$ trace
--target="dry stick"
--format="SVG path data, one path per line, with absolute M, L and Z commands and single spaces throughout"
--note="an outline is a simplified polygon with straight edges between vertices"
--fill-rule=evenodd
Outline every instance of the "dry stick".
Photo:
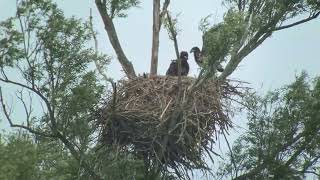
M 222 129 L 222 133 L 225 139 L 230 153 L 231 159 L 231 161 L 234 167 L 236 175 L 237 178 L 238 176 L 237 169 L 236 162 L 235 164 L 233 153 L 231 147 L 225 134 L 223 130 Z
M 168 103 L 167 105 L 160 116 L 160 119 L 161 121 L 164 115 L 171 103 L 172 99 L 173 98 L 171 98 Z M 161 122 L 160 124 L 162 124 Z
M 167 12 L 167 17 L 169 28 L 169 30 L 168 28 L 170 34 L 171 34 L 172 39 L 174 43 L 174 46 L 177 59 L 179 59 L 179 51 L 177 39 L 177 33 L 174 27 L 174 24 L 172 23 L 172 19 L 168 11 Z

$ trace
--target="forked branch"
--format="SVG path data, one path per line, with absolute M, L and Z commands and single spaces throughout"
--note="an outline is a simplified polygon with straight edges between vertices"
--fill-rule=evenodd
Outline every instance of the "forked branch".
M 27 125 L 27 126 L 20 124 L 15 124 L 11 118 L 10 113 L 7 109 L 7 107 L 4 101 L 2 90 L 1 86 L 0 89 L 0 99 L 1 107 L 2 111 L 10 126 L 14 128 L 20 128 L 26 130 L 31 133 L 37 135 L 39 135 L 45 137 L 56 137 L 56 136 L 52 134 L 48 134 L 40 131 L 38 131 L 32 128 L 28 122 Z M 25 103 L 21 98 L 21 102 L 22 100 L 26 113 L 28 119 L 30 116 L 30 111 L 28 111 L 26 107 Z

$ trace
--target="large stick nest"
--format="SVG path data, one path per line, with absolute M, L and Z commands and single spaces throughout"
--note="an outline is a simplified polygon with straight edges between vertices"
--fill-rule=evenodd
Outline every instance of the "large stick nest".
M 215 142 L 218 133 L 232 126 L 229 118 L 230 108 L 229 100 L 235 96 L 239 95 L 237 88 L 227 81 L 220 83 L 209 80 L 194 91 L 191 92 L 187 89 L 197 80 L 190 77 L 182 77 L 179 91 L 178 77 L 169 77 L 163 76 L 150 79 L 141 77 L 131 80 L 122 80 L 117 83 L 117 87 L 110 91 L 98 114 L 97 121 L 102 130 L 101 141 L 106 145 L 115 145 L 120 149 L 132 152 L 145 161 L 149 167 L 156 165 L 165 169 L 171 168 L 179 174 L 185 174 L 186 170 L 207 168 L 204 158 L 204 154 L 211 154 L 213 150 L 212 146 Z

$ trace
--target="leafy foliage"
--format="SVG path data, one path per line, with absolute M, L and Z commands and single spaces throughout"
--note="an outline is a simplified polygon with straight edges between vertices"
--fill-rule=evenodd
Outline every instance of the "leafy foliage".
M 217 64 L 222 62 L 226 60 L 226 58 L 230 57 L 237 47 L 237 43 L 242 40 L 241 39 L 245 32 L 244 15 L 242 12 L 237 12 L 233 10 L 229 10 L 226 14 L 223 22 L 216 25 L 210 28 L 206 27 L 209 25 L 205 25 L 205 28 L 209 28 L 205 32 L 203 36 L 203 51 L 206 55 L 207 60 L 205 62 L 205 68 L 215 68 Z
M 137 7 L 140 3 L 140 1 L 138 0 L 108 0 L 106 1 L 105 1 L 107 9 L 111 18 L 118 17 L 127 17 L 127 13 L 126 12 L 132 7 Z
M 1 152 L 0 161 L 0 179 L 6 180 L 13 179 L 24 179 L 28 180 L 34 179 L 37 175 L 38 171 L 36 165 L 38 162 L 36 148 L 32 143 L 31 139 L 24 134 L 19 135 L 15 135 L 9 136 L 6 143 L 1 137 L 0 142 L 0 154 Z
M 249 122 L 249 131 L 239 138 L 237 140 L 232 150 L 233 154 L 232 163 L 226 163 L 220 170 L 220 175 L 225 176 L 230 176 L 236 179 L 261 179 L 268 176 L 274 179 L 300 179 L 308 174 L 315 174 L 319 173 L 320 145 L 319 147 L 320 138 L 319 134 L 320 130 L 319 118 L 320 100 L 320 81 L 317 77 L 312 85 L 307 82 L 307 75 L 304 73 L 296 78 L 295 82 L 285 88 L 269 93 L 264 99 L 257 96 L 252 96 L 247 100 L 248 105 L 251 109 L 248 114 Z
M 203 50 L 206 55 L 206 64 L 205 69 L 209 77 L 213 75 L 218 63 L 225 61 L 227 62 L 225 70 L 218 79 L 224 79 L 232 73 L 237 67 L 240 62 L 250 53 L 272 35 L 273 32 L 292 27 L 307 22 L 316 18 L 320 15 L 320 5 L 319 1 L 311 0 L 285 0 L 281 1 L 273 0 L 262 0 L 258 1 L 248 0 L 226 0 L 222 2 L 228 7 L 228 11 L 224 14 L 223 22 L 217 24 L 210 27 L 206 17 L 199 26 L 204 33 L 203 36 Z

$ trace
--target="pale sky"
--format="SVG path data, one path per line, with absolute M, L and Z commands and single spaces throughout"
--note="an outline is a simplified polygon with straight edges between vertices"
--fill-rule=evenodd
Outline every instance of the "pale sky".
M 320 18 L 290 29 L 275 33 L 243 61 L 238 69 L 231 77 L 250 82 L 253 88 L 264 91 L 280 87 L 285 84 L 289 83 L 294 79 L 294 75 L 305 69 L 312 77 L 320 73 L 320 49 L 319 45 L 320 39 Z M 148 72 L 150 68 L 151 46 L 152 20 L 152 0 L 145 0 L 140 6 L 129 11 L 129 17 L 125 19 L 116 19 L 115 22 L 119 38 L 126 54 L 132 62 L 137 73 Z M 171 1 L 170 10 L 175 14 L 180 13 L 179 25 L 181 32 L 178 37 L 180 50 L 184 50 L 188 51 L 194 46 L 201 46 L 201 33 L 198 29 L 200 19 L 208 15 L 212 14 L 213 22 L 219 22 L 223 14 L 224 10 L 220 0 L 206 0 L 198 1 L 183 0 Z M 94 25 L 99 34 L 98 38 L 100 51 L 107 54 L 115 57 L 114 52 L 109 43 L 104 27 L 98 14 L 93 0 L 56 0 L 60 8 L 62 8 L 67 16 L 74 16 L 88 19 L 90 8 L 93 8 Z M 175 56 L 172 42 L 168 39 L 167 32 L 162 28 L 160 39 L 159 67 L 158 72 L 164 74 L 171 61 Z M 15 0 L 0 0 L 0 22 L 15 13 Z M 115 58 L 109 67 L 108 76 L 118 79 L 124 75 L 119 73 L 121 67 Z M 191 75 L 197 74 L 198 68 L 190 57 Z
M 306 70 L 312 78 L 313 77 L 320 74 L 320 18 L 296 27 L 278 32 L 268 39 L 242 62 L 237 70 L 231 77 L 249 82 L 249 86 L 261 93 L 280 87 L 293 81 L 296 74 L 299 74 L 302 70 Z M 119 38 L 122 44 L 125 53 L 132 62 L 137 73 L 149 72 L 150 67 L 151 47 L 152 21 L 152 0 L 144 0 L 141 4 L 139 8 L 135 8 L 129 11 L 129 17 L 125 19 L 116 19 L 115 23 Z M 221 0 L 177 0 L 171 2 L 169 10 L 174 14 L 181 13 L 179 17 L 179 25 L 181 32 L 178 37 L 180 51 L 183 50 L 189 51 L 193 46 L 197 46 L 201 47 L 201 33 L 198 29 L 200 19 L 211 14 L 215 23 L 220 21 L 225 10 L 221 4 Z M 74 16 L 88 19 L 90 8 L 93 9 L 94 23 L 95 29 L 99 32 L 98 38 L 100 51 L 109 55 L 115 56 L 113 49 L 111 47 L 99 15 L 96 8 L 93 0 L 55 0 L 64 11 L 67 16 Z M 170 63 L 170 60 L 175 58 L 174 48 L 172 43 L 168 38 L 166 31 L 162 28 L 160 38 L 159 67 L 158 74 L 165 74 L 166 70 Z M 15 0 L 0 0 L 0 22 L 15 14 Z M 123 73 L 119 73 L 121 69 L 120 65 L 115 58 L 108 68 L 108 75 L 113 78 L 118 79 L 123 77 Z M 197 66 L 190 57 L 191 76 L 196 75 L 198 71 Z M 234 122 L 237 124 L 244 124 L 244 122 Z

